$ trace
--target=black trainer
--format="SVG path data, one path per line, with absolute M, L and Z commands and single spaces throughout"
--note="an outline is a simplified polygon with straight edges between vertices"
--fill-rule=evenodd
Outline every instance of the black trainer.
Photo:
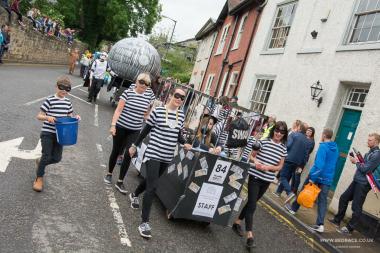
M 139 225 L 138 229 L 141 236 L 147 238 L 151 238 L 152 236 L 151 232 L 151 228 L 149 224 L 149 223 L 145 222 L 147 223 L 143 223 Z
M 341 226 L 340 225 L 340 223 L 336 222 L 334 218 L 330 218 L 332 219 L 328 219 L 329 222 L 337 227 Z
M 126 195 L 127 191 L 124 186 L 123 183 L 123 182 L 118 181 L 115 185 L 116 189 L 121 193 L 125 195 Z
M 240 224 L 238 224 L 234 223 L 232 226 L 232 230 L 238 235 L 241 237 L 243 236 L 243 232 L 241 227 Z
M 104 177 L 104 182 L 107 184 L 111 185 L 112 183 L 112 175 L 108 174 Z
M 129 196 L 129 198 L 131 202 L 131 208 L 134 209 L 138 209 L 139 207 L 139 201 L 138 197 L 136 197 L 134 193 L 130 193 Z
M 256 245 L 255 241 L 253 237 L 249 238 L 247 238 L 246 245 L 247 248 L 255 248 L 256 246 Z

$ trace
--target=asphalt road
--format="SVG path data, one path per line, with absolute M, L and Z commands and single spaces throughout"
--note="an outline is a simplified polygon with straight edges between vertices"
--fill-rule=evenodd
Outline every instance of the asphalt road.
M 180 220 L 170 221 L 166 219 L 164 209 L 159 201 L 155 200 L 151 215 L 153 238 L 149 240 L 141 239 L 137 230 L 140 220 L 140 210 L 130 209 L 128 199 L 112 188 L 108 188 L 104 185 L 103 180 L 112 143 L 108 131 L 113 111 L 108 100 L 109 96 L 103 88 L 97 105 L 86 103 L 86 88 L 78 86 L 82 84 L 81 79 L 75 76 L 71 78 L 74 83 L 70 98 L 75 111 L 82 116 L 77 145 L 65 148 L 62 162 L 48 167 L 45 179 L 45 190 L 41 193 L 37 193 L 32 190 L 32 185 L 35 175 L 35 161 L 13 157 L 5 172 L 0 172 L 0 253 L 17 252 L 186 252 L 245 252 L 245 240 L 236 236 L 229 227 L 223 227 L 212 224 L 206 227 L 194 221 Z M 0 143 L 20 137 L 24 137 L 19 149 L 33 150 L 38 143 L 41 123 L 35 118 L 44 97 L 54 93 L 56 79 L 59 75 L 66 74 L 67 70 L 61 67 L 45 66 L 0 66 Z M 315 252 L 301 235 L 265 209 L 259 206 L 254 218 L 254 230 L 256 234 L 257 247 L 253 252 Z M 138 183 L 139 179 L 135 170 L 131 167 L 126 178 L 126 188 L 132 191 Z M 118 177 L 118 168 L 115 168 L 114 178 Z

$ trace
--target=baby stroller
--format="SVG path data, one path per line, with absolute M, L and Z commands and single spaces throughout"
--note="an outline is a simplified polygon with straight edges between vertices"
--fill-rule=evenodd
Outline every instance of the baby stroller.
M 110 97 L 110 102 L 113 108 L 117 103 L 119 101 L 120 97 L 124 91 L 130 87 L 133 82 L 122 78 L 117 76 L 113 76 L 110 83 L 108 84 L 107 88 L 107 92 L 112 91 L 112 95 Z

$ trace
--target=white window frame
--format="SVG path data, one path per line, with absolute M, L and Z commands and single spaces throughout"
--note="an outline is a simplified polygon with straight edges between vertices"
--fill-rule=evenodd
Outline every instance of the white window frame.
M 348 91 L 348 93 L 346 99 L 344 103 L 344 106 L 351 107 L 359 108 L 363 108 L 365 106 L 367 99 L 369 93 L 370 87 L 356 86 L 352 86 Z M 360 102 L 359 99 L 361 96 L 365 96 L 363 102 Z M 355 101 L 354 98 L 355 94 L 357 97 L 357 99 Z M 360 105 L 353 105 L 353 103 L 356 103 Z
M 215 74 L 209 74 L 206 85 L 205 89 L 205 93 L 208 95 L 210 94 L 210 90 L 212 85 L 213 79 L 214 81 Z
M 250 101 L 251 107 L 250 105 L 251 110 L 255 111 L 261 114 L 264 114 L 267 106 L 270 100 L 270 96 L 273 90 L 273 86 L 275 81 L 275 76 L 270 76 L 258 75 L 260 76 L 256 76 L 254 86 L 253 84 L 252 89 L 250 93 Z M 265 95 L 263 98 L 263 91 L 262 87 L 257 87 L 257 86 L 261 80 L 263 80 L 265 85 L 265 81 L 269 81 L 268 85 L 271 85 L 270 91 L 268 97 L 266 104 L 265 101 Z M 262 110 L 254 110 L 260 106 L 260 105 L 265 105 L 260 109 Z M 255 95 L 255 89 L 257 88 L 261 90 L 259 90 L 260 94 L 257 90 Z M 264 91 L 268 93 L 269 88 Z
M 237 85 L 237 81 L 239 76 L 239 72 L 237 71 L 233 71 L 235 72 L 232 72 L 230 77 L 228 87 L 227 96 L 231 96 L 234 94 L 230 94 L 231 89 L 236 87 Z
M 246 23 L 248 18 L 248 13 L 247 13 L 240 19 L 240 23 L 238 32 L 236 37 L 235 40 L 232 50 L 238 49 L 241 39 L 242 35 L 244 31 L 244 28 L 248 26 L 247 25 Z
M 224 48 L 226 40 L 228 35 L 230 24 L 228 24 L 224 26 L 222 30 L 222 34 L 221 34 L 219 42 L 215 55 L 219 55 L 223 53 Z
M 280 50 L 285 48 L 286 44 L 287 41 L 291 30 L 292 24 L 296 14 L 298 2 L 298 0 L 290 0 L 278 4 L 276 8 L 272 23 L 270 29 L 265 46 L 265 50 Z M 287 5 L 292 5 L 290 4 L 294 4 L 293 15 L 290 16 L 290 21 L 289 25 L 283 27 L 289 27 L 288 35 L 284 36 L 284 41 L 282 47 L 270 47 L 271 45 L 272 38 L 274 33 L 274 29 L 279 29 L 283 28 L 280 26 L 276 28 L 275 27 L 276 21 L 280 8 L 282 8 Z M 278 30 L 281 31 L 283 34 L 283 30 Z
M 227 70 L 224 74 L 221 85 L 220 89 L 218 93 L 218 97 L 223 96 L 223 90 L 225 85 L 227 81 L 228 72 Z
M 360 6 L 361 2 L 361 0 L 356 0 L 356 3 L 352 11 L 352 15 L 348 26 L 346 31 L 345 36 L 343 43 L 345 45 L 358 45 L 369 44 L 380 43 L 380 32 L 377 38 L 377 40 L 373 40 L 369 41 L 369 40 L 359 42 L 352 42 L 353 37 L 354 33 L 354 30 L 358 30 L 359 29 L 355 29 L 357 23 L 360 16 L 366 16 L 365 19 L 371 14 L 375 14 L 375 17 L 372 22 L 370 27 L 369 28 L 370 30 L 367 36 L 367 40 L 373 28 L 374 22 L 376 18 L 379 19 L 380 17 L 380 2 L 377 2 L 377 6 L 373 9 L 369 11 L 365 11 L 359 12 L 358 10 Z M 360 30 L 362 30 L 365 21 L 364 20 L 362 26 Z M 360 31 L 358 39 L 359 38 L 360 38 L 361 33 Z M 366 3 L 369 4 L 370 0 Z

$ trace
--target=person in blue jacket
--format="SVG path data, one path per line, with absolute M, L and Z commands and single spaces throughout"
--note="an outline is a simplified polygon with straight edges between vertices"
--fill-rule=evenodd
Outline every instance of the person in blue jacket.
M 332 185 L 335 172 L 335 170 L 339 155 L 338 147 L 336 143 L 332 141 L 333 133 L 333 129 L 325 128 L 322 133 L 321 143 L 320 143 L 313 166 L 310 170 L 308 177 L 305 181 L 304 186 L 310 182 L 317 184 L 321 190 L 318 197 L 317 202 L 318 207 L 316 224 L 309 227 L 311 229 L 320 233 L 324 232 L 324 221 L 325 215 L 327 211 L 327 198 L 330 186 Z M 285 209 L 291 213 L 291 214 L 295 214 L 298 210 L 300 206 L 295 199 L 292 205 L 288 204 L 285 205 Z

